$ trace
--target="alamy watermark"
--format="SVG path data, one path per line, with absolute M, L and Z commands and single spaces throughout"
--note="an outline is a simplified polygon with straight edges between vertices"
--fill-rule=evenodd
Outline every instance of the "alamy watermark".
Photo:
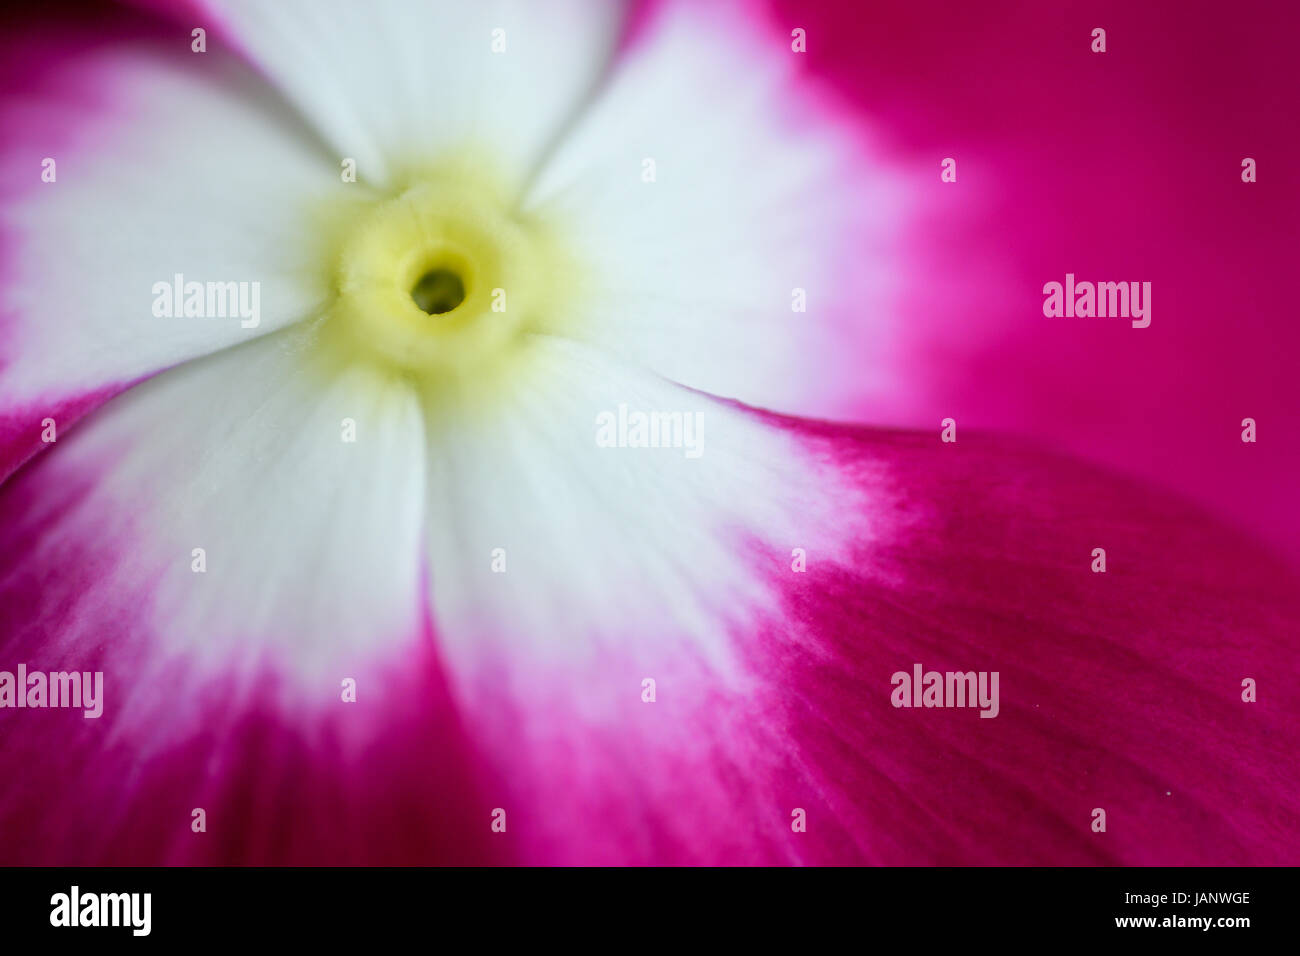
M 0 708 L 81 708 L 85 718 L 99 718 L 103 711 L 103 672 L 56 672 L 28 671 L 25 664 L 19 664 L 16 672 L 0 671 Z
M 1133 328 L 1147 328 L 1151 322 L 1151 282 L 1076 282 L 1074 273 L 1066 273 L 1065 282 L 1048 281 L 1043 287 L 1044 296 L 1043 313 L 1049 317 L 1107 317 L 1129 318 Z
M 55 893 L 50 900 L 51 905 L 50 924 L 55 927 L 130 927 L 134 936 L 148 936 L 151 931 L 151 893 L 82 893 L 78 885 L 72 885 L 68 893 Z
M 703 453 L 703 438 L 702 433 L 703 411 L 629 411 L 627 403 L 619 403 L 617 412 L 605 410 L 596 415 L 596 446 L 603 448 L 666 448 L 683 449 L 686 458 L 699 458 Z
M 932 707 L 951 708 L 980 707 L 980 718 L 995 718 L 999 712 L 999 671 L 940 672 L 934 671 L 923 672 L 921 663 L 914 663 L 912 672 L 898 671 L 891 676 L 891 684 L 895 687 L 891 694 L 891 703 L 895 708 Z
M 160 318 L 184 317 L 205 318 L 237 317 L 241 319 L 241 327 L 246 329 L 255 328 L 260 324 L 260 283 L 256 281 L 185 281 L 184 274 L 176 273 L 171 282 L 163 281 L 155 282 L 152 287 L 154 298 L 152 309 L 153 315 Z

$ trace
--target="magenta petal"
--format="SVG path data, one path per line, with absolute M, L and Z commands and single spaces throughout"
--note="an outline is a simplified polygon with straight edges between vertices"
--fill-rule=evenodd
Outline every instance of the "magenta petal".
M 784 686 L 798 691 L 788 708 L 794 750 L 819 769 L 825 829 L 808 840 L 812 859 L 941 864 L 1294 864 L 1300 856 L 1299 733 L 1296 580 L 1275 558 L 1168 496 L 1011 442 L 967 432 L 957 444 L 942 445 L 933 436 L 865 431 L 841 439 L 845 468 L 867 474 L 884 458 L 901 497 L 896 519 L 909 530 L 874 554 L 875 569 L 809 574 L 791 594 L 790 617 L 809 622 L 823 640 L 792 655 L 778 628 L 765 641 L 767 665 Z M 889 701 L 890 675 L 918 663 L 936 671 L 1000 671 L 1001 711 L 994 720 L 953 709 L 895 709 Z M 1258 703 L 1242 701 L 1245 677 L 1259 683 Z M 1107 833 L 1091 832 L 1096 807 L 1108 813 Z M 1091 553 L 1104 546 L 1108 570 L 1094 574 Z
M 478 793 L 464 734 L 452 709 L 425 637 L 400 672 L 385 675 L 382 697 L 363 691 L 353 709 L 332 718 L 303 721 L 265 704 L 277 695 L 272 682 L 242 686 L 233 681 L 209 685 L 199 695 L 179 699 L 186 677 L 126 688 L 119 683 L 108 691 L 155 700 L 153 726 L 170 730 L 170 743 L 155 746 L 151 733 L 120 718 L 121 708 L 109 709 L 99 721 L 65 710 L 4 711 L 7 727 L 0 737 L 0 764 L 7 782 L 0 795 L 0 863 L 5 865 L 332 864 L 488 863 L 506 859 L 507 846 L 489 841 L 490 798 Z M 139 652 L 128 624 L 106 625 L 97 658 Z M 2 652 L 9 668 L 16 657 L 36 664 L 51 658 L 35 649 L 24 658 L 10 640 Z M 194 809 L 206 812 L 206 833 L 192 831 Z M 83 667 L 104 666 L 103 660 L 82 656 Z

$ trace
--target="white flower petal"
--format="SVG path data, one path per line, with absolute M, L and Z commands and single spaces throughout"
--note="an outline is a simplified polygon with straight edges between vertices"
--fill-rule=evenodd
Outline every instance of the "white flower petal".
M 30 408 L 32 435 L 52 404 L 105 387 L 122 386 L 160 369 L 266 333 L 310 315 L 326 294 L 329 276 L 309 217 L 322 201 L 344 202 L 350 196 L 318 143 L 238 62 L 215 55 L 170 55 L 144 45 L 93 56 L 61 73 L 58 90 L 5 106 L 4 123 L 17 137 L 4 150 L 4 179 L 23 185 L 4 199 L 3 226 L 13 250 L 0 296 L 6 323 L 1 409 Z M 256 317 L 161 317 L 154 314 L 155 283 L 172 283 L 178 273 L 188 282 L 238 282 L 259 285 Z M 55 182 L 40 182 L 42 157 L 55 159 Z
M 421 568 L 424 464 L 418 401 L 408 385 L 361 364 L 330 365 L 309 356 L 313 327 L 301 325 L 158 375 L 111 401 L 49 454 L 18 474 L 6 490 L 6 515 L 25 514 L 8 532 L 21 537 L 24 527 L 40 528 L 37 536 L 13 546 L 27 548 L 27 571 L 50 583 L 32 623 L 68 646 L 97 641 L 120 620 L 124 595 L 135 618 L 124 631 L 150 648 L 113 664 L 131 671 L 113 675 L 118 687 L 174 666 L 213 682 L 244 674 L 262 680 L 271 675 L 296 706 L 309 697 L 322 707 L 339 702 L 340 679 L 388 661 L 421 632 L 424 606 Z
M 807 414 L 846 415 L 890 388 L 888 355 L 895 337 L 888 241 L 899 229 L 899 174 L 873 157 L 852 113 L 835 120 L 830 104 L 800 84 L 800 55 L 791 51 L 789 37 L 756 25 L 751 15 L 724 6 L 669 2 L 620 61 L 611 82 L 539 176 L 525 206 L 562 223 L 590 277 L 591 295 L 574 300 L 582 315 L 580 335 L 686 385 L 761 406 Z M 806 312 L 795 311 L 797 290 L 806 293 Z
M 590 744 L 616 732 L 629 750 L 656 758 L 677 744 L 692 752 L 709 747 L 705 739 L 681 740 L 636 718 L 644 678 L 654 678 L 677 703 L 670 713 L 697 715 L 706 703 L 766 686 L 747 658 L 758 630 L 786 620 L 785 584 L 804 578 L 791 568 L 799 548 L 814 568 L 827 569 L 872 545 L 864 494 L 887 495 L 878 482 L 868 489 L 842 484 L 813 439 L 801 439 L 753 414 L 639 371 L 585 344 L 539 336 L 512 387 L 485 411 L 482 397 L 467 394 L 426 409 L 429 433 L 430 576 L 436 631 L 455 696 L 516 807 L 543 792 L 539 777 L 573 760 L 565 785 L 585 794 L 591 777 L 619 776 L 618 768 L 586 765 Z M 562 835 L 575 821 L 560 811 L 551 819 L 529 816 L 526 845 L 555 859 L 591 859 Z M 679 446 L 661 439 L 659 447 L 631 447 L 636 414 L 697 416 Z M 623 414 L 630 427 L 606 435 L 630 439 L 620 447 L 597 444 L 600 414 Z
M 390 186 L 405 168 L 434 160 L 444 152 L 474 145 L 489 151 L 504 173 L 521 182 L 579 106 L 606 62 L 616 37 L 622 4 L 608 0 L 563 0 L 541 3 L 518 0 L 464 3 L 405 0 L 276 0 L 218 0 L 209 5 L 225 30 L 254 62 L 288 94 L 342 157 L 354 158 L 360 180 Z

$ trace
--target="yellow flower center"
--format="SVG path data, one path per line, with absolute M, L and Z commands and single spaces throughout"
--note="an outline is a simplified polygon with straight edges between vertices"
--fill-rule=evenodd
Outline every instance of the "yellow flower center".
M 573 273 L 557 244 L 542 224 L 516 214 L 502 189 L 481 173 L 464 171 L 464 163 L 456 173 L 436 172 L 416 177 L 393 198 L 376 202 L 351 222 L 339 253 L 334 285 L 337 296 L 328 323 L 350 355 L 359 351 L 399 369 L 432 377 L 476 370 L 484 361 L 511 349 L 526 331 L 553 331 L 560 318 L 558 290 L 572 285 Z

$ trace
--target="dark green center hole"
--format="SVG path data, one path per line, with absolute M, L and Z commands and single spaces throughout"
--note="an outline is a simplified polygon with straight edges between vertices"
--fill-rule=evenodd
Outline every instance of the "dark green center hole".
M 428 272 L 420 278 L 411 291 L 412 298 L 419 308 L 431 315 L 443 314 L 452 311 L 464 301 L 465 295 L 464 285 L 459 275 L 452 270 L 437 268 Z

